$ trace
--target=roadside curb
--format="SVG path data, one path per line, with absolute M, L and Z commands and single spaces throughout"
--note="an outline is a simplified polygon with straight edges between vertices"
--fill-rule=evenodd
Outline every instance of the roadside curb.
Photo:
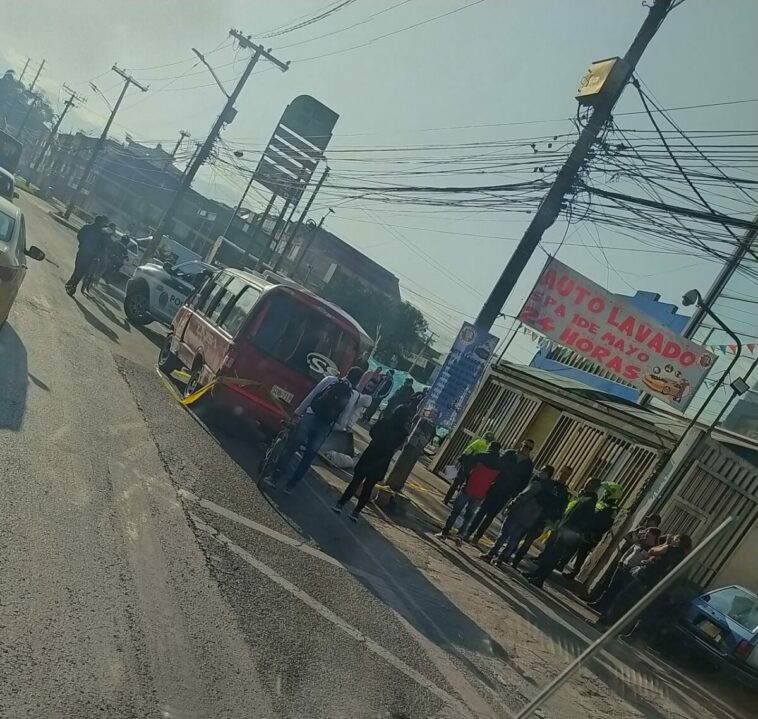
M 76 226 L 72 223 L 60 215 L 54 210 L 50 210 L 48 213 L 52 218 L 54 220 L 59 224 L 66 227 L 74 232 L 78 232 L 81 228 Z

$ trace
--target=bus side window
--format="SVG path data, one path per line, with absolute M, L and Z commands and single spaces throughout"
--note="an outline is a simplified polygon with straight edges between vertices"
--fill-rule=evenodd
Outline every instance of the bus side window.
M 231 306 L 227 308 L 227 312 L 225 318 L 221 321 L 221 326 L 233 337 L 239 330 L 260 297 L 260 291 L 254 287 L 247 285 L 234 299 Z
M 216 275 L 213 280 L 209 293 L 205 302 L 198 306 L 198 311 L 203 314 L 210 317 L 224 293 L 226 285 L 231 281 L 231 276 L 223 272 Z

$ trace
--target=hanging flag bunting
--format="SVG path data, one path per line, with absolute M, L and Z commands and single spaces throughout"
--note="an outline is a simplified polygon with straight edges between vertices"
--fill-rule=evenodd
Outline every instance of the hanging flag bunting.
M 727 348 L 726 345 L 718 345 L 719 349 L 722 353 L 726 353 Z
M 737 345 L 735 344 L 732 344 L 728 345 L 729 349 L 732 353 L 736 353 L 737 349 Z
M 750 353 L 753 354 L 755 349 L 756 345 L 755 343 L 749 343 L 748 345 L 747 343 L 747 348 Z

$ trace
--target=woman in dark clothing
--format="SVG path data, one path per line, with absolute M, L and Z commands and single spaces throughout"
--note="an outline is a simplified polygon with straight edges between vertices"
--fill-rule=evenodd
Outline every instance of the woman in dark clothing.
M 351 521 L 356 521 L 361 511 L 370 499 L 374 486 L 384 478 L 395 451 L 405 442 L 409 433 L 408 426 L 412 410 L 408 405 L 401 405 L 391 414 L 379 420 L 370 430 L 371 441 L 362 454 L 355 466 L 352 480 L 332 510 L 336 513 L 340 513 L 345 505 L 355 494 L 362 482 L 363 486 L 357 505 L 350 516 Z

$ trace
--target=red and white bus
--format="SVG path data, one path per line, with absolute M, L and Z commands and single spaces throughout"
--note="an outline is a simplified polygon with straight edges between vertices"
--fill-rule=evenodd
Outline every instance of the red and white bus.
M 264 429 L 275 430 L 283 419 L 290 417 L 298 405 L 318 381 L 328 374 L 343 374 L 354 364 L 359 355 L 371 345 L 371 339 L 355 320 L 343 310 L 300 287 L 271 283 L 251 273 L 225 268 L 210 277 L 200 289 L 190 296 L 175 316 L 159 358 L 159 367 L 166 372 L 184 367 L 191 374 L 184 393 L 188 395 L 215 379 L 222 378 L 210 391 L 212 404 L 243 420 L 248 420 Z

